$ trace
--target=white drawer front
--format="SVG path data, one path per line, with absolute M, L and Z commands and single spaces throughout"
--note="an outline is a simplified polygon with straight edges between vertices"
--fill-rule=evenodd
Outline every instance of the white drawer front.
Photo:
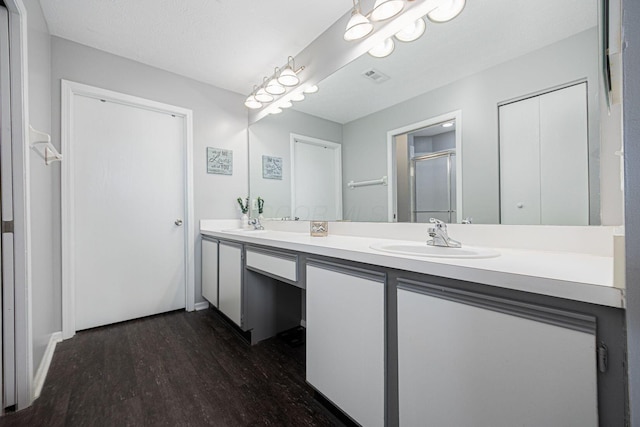
M 287 279 L 291 281 L 297 282 L 297 263 L 295 259 L 289 259 L 275 255 L 271 255 L 264 253 L 247 249 L 246 254 L 246 264 L 247 266 L 273 275 Z

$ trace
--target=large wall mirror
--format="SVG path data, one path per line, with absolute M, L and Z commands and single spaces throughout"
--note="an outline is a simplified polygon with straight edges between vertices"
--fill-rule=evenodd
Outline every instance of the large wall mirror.
M 411 43 L 395 42 L 395 50 L 389 57 L 377 58 L 365 54 L 319 83 L 319 92 L 277 115 L 270 115 L 249 126 L 251 197 L 265 199 L 263 217 L 335 220 L 425 222 L 432 216 L 451 222 L 468 221 L 491 224 L 616 225 L 621 218 L 620 192 L 620 167 L 614 153 L 620 149 L 619 112 L 609 109 L 602 76 L 601 6 L 600 0 L 544 0 L 532 1 L 496 0 L 468 0 L 464 12 L 447 24 L 428 23 L 424 36 Z M 277 173 L 270 173 L 270 165 L 276 165 Z

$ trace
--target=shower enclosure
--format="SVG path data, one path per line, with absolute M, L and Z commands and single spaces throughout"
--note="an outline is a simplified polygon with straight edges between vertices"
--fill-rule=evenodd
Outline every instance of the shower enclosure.
M 445 222 L 451 223 L 456 221 L 456 171 L 455 150 L 445 150 L 417 156 L 411 159 L 411 196 L 411 222 L 426 223 L 432 218 L 436 218 Z

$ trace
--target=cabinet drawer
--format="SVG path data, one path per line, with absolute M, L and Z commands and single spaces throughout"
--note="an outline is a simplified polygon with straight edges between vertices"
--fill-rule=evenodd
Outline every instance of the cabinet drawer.
M 253 248 L 247 248 L 246 253 L 246 267 L 262 273 L 266 273 L 277 278 L 287 279 L 287 281 L 298 282 L 298 267 L 297 256 L 279 252 Z

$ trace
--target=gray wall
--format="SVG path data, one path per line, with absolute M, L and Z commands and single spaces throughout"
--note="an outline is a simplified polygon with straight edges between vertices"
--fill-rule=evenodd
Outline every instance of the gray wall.
M 625 161 L 625 215 L 626 237 L 626 312 L 628 345 L 628 359 L 631 425 L 640 427 L 640 261 L 640 167 L 640 78 L 640 3 L 636 0 L 623 0 L 623 32 L 627 45 L 623 53 L 624 91 L 624 139 Z
M 250 167 L 250 189 L 252 198 L 262 197 L 265 201 L 265 207 L 264 218 L 270 218 L 291 216 L 291 174 L 290 135 L 291 133 L 338 143 L 342 143 L 342 125 L 338 123 L 319 118 L 308 114 L 289 109 L 280 114 L 266 117 L 249 127 Z M 263 179 L 262 174 L 262 155 L 279 157 L 283 158 L 283 180 Z
M 65 79 L 186 108 L 193 110 L 194 160 L 194 206 L 196 249 L 195 269 L 196 275 L 196 302 L 201 301 L 199 219 L 217 219 L 237 217 L 236 198 L 247 193 L 248 182 L 247 147 L 247 111 L 243 104 L 244 96 L 82 45 L 56 37 L 52 37 L 52 115 L 53 131 L 52 138 L 56 146 L 60 146 L 60 80 Z M 206 174 L 206 147 L 233 149 L 233 176 Z M 54 199 L 58 203 L 54 211 L 56 223 L 55 244 L 60 247 L 59 215 L 60 181 L 58 175 L 54 184 L 55 188 Z M 60 323 L 61 289 L 58 284 L 54 300 L 58 330 Z M 58 251 L 54 261 L 57 268 L 57 277 L 60 277 L 60 257 Z
M 42 359 L 51 334 L 61 330 L 59 305 L 52 304 L 60 290 L 60 278 L 55 274 L 54 258 L 59 252 L 54 246 L 54 230 L 59 230 L 59 221 L 54 214 L 54 200 L 55 186 L 60 176 L 60 164 L 56 163 L 46 166 L 43 161 L 35 152 L 31 150 L 30 161 L 31 245 L 32 281 L 32 308 L 33 369 L 35 374 Z M 51 51 L 49 33 L 38 0 L 23 0 L 27 11 L 28 32 L 27 36 L 29 100 L 29 121 L 34 128 L 47 133 L 51 133 Z
M 598 91 L 597 29 L 591 29 L 557 43 L 450 84 L 345 125 L 343 132 L 343 174 L 345 181 L 374 179 L 387 174 L 386 155 L 387 146 L 386 135 L 388 131 L 456 110 L 462 110 L 462 123 L 458 124 L 458 131 L 462 132 L 463 189 L 463 217 L 473 217 L 476 223 L 498 223 L 499 214 L 498 104 L 510 100 L 585 78 L 589 81 L 589 106 L 599 106 Z M 364 221 L 387 221 L 387 187 L 377 186 L 344 193 L 345 219 Z M 599 148 L 599 111 L 595 108 L 589 111 L 589 130 L 590 144 Z M 599 182 L 599 156 L 596 148 L 596 155 L 590 159 L 590 176 L 593 182 Z M 599 198 L 596 185 L 591 199 Z M 542 63 L 545 68 L 543 73 L 539 67 Z M 597 208 L 600 200 L 594 200 Z

